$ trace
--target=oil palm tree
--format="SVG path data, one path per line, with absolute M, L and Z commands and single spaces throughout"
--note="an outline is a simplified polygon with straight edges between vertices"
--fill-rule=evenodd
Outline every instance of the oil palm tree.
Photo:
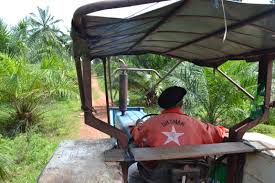
M 42 101 L 48 94 L 43 88 L 42 80 L 43 75 L 29 65 L 26 64 L 26 61 L 18 59 L 13 59 L 6 55 L 0 54 L 0 100 L 1 106 L 0 110 L 10 116 L 10 120 L 6 127 L 7 130 L 10 135 L 13 135 L 18 132 L 24 132 L 33 124 L 38 122 L 41 116 L 41 112 L 39 110 L 39 106 Z
M 6 52 L 7 54 L 9 47 L 8 48 L 9 44 L 9 38 L 10 40 L 9 36 L 10 36 L 9 32 L 7 28 L 7 25 L 2 21 L 4 20 L 0 19 L 0 52 Z
M 206 84 L 206 79 L 204 76 L 204 72 L 202 68 L 193 64 L 186 62 L 182 62 L 176 69 L 168 78 L 171 84 L 169 85 L 176 85 L 184 87 L 187 91 L 187 95 L 184 98 L 184 104 L 185 102 L 184 108 L 185 112 L 193 116 L 198 116 L 199 106 L 200 108 L 200 103 L 198 99 L 198 95 L 203 93 L 203 95 L 208 95 L 208 92 Z
M 45 9 L 38 7 L 37 6 L 38 14 L 32 13 L 30 15 L 31 30 L 30 28 L 31 35 L 31 39 L 42 39 L 42 41 L 49 42 L 53 40 L 58 41 L 59 34 L 60 35 L 62 35 L 62 32 L 57 28 L 57 24 L 63 20 L 57 19 L 49 13 L 49 7 L 48 7 Z
M 34 63 L 40 60 L 46 55 L 53 52 L 64 54 L 63 47 L 64 42 L 63 37 L 64 39 L 64 34 L 58 27 L 58 23 L 59 23 L 63 20 L 57 19 L 49 13 L 49 8 L 43 9 L 39 7 L 37 7 L 38 14 L 32 13 L 31 12 L 29 19 L 31 27 L 29 31 L 30 33 L 30 42 L 32 47 L 34 48 L 31 56 L 30 57 Z

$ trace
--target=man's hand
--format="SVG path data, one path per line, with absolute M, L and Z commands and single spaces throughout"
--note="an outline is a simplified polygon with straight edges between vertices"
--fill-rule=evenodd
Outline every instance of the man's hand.
M 229 129 L 224 127 L 225 126 L 218 126 L 223 132 L 224 138 L 228 138 L 229 136 Z
M 141 123 L 141 125 L 144 121 L 142 119 L 138 119 L 136 122 L 136 126 Z
M 225 128 L 224 129 L 225 134 L 224 137 L 227 138 L 229 137 L 229 129 Z

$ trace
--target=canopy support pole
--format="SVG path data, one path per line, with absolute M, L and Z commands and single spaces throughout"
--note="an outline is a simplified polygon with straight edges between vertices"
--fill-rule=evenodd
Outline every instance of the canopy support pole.
M 78 80 L 79 90 L 81 102 L 81 108 L 84 109 L 85 101 L 83 87 L 82 71 L 81 65 L 81 61 L 79 56 L 75 56 L 74 58 L 75 60 L 75 64 L 77 76 Z
M 114 102 L 113 100 L 112 87 L 111 72 L 111 57 L 107 57 L 108 71 L 109 85 L 109 89 L 111 102 L 111 106 L 113 106 Z
M 85 102 L 85 106 L 89 108 L 88 109 L 92 110 L 92 100 L 91 83 L 91 62 L 90 58 L 86 57 L 82 57 L 82 66 L 83 74 L 82 72 L 83 78 L 84 90 Z
M 104 58 L 102 58 L 104 70 L 104 83 L 105 89 L 106 105 L 107 114 L 108 122 L 109 126 L 110 125 L 110 121 L 109 106 L 109 101 L 108 88 L 107 83 L 108 85 L 107 76 L 107 69 L 106 64 L 107 60 L 105 56 Z
M 243 121 L 240 123 L 234 126 L 230 129 L 229 140 L 230 141 L 240 141 L 245 133 L 246 132 L 260 123 L 260 122 L 265 121 L 268 119 L 270 100 L 271 95 L 272 73 L 272 66 L 273 60 L 272 62 L 272 57 L 268 55 L 266 55 L 262 57 L 262 58 L 259 62 L 258 86 L 257 93 L 260 96 L 264 96 L 264 102 L 262 106 L 262 115 L 261 115 L 254 119 L 248 118 Z M 243 154 L 236 154 L 228 157 L 228 166 L 227 183 L 241 183 L 242 181 L 243 169 L 245 161 L 245 155 Z
M 249 98 L 252 100 L 254 100 L 254 97 L 240 85 L 227 75 L 222 71 L 220 71 L 222 70 L 218 68 L 214 69 L 216 70 L 221 74 L 229 81 L 234 85 L 241 91 Z
M 273 61 L 273 57 L 267 55 L 263 57 L 262 61 L 259 62 L 259 68 L 258 87 L 258 94 L 260 95 L 262 94 L 260 90 L 261 90 L 261 86 L 262 87 L 264 91 L 263 96 L 264 94 L 264 104 L 263 109 L 264 113 L 262 121 L 267 121 L 269 116 L 269 111 L 268 109 L 270 104 L 272 85 L 272 75 Z

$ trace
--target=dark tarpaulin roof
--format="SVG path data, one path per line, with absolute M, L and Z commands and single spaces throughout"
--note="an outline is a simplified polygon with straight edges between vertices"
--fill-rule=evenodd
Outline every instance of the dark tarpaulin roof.
M 224 1 L 227 25 L 227 34 L 226 39 L 223 43 L 223 37 L 225 28 L 223 11 L 221 6 L 217 7 L 214 5 L 212 0 L 188 0 L 180 1 L 162 8 L 137 16 L 127 19 L 110 18 L 91 16 L 86 14 L 100 10 L 120 7 L 147 2 L 153 2 L 159 0 L 126 0 L 117 0 L 115 1 L 108 1 L 87 5 L 80 8 L 75 12 L 72 25 L 72 37 L 75 45 L 74 52 L 81 52 L 81 49 L 85 49 L 93 57 L 99 57 L 130 54 L 157 53 L 163 55 L 178 57 L 192 62 L 198 65 L 209 66 L 217 66 L 229 59 L 257 59 L 264 54 L 268 53 L 275 55 L 275 5 L 264 5 L 237 3 L 228 1 Z M 77 46 L 78 43 L 84 44 L 81 46 Z

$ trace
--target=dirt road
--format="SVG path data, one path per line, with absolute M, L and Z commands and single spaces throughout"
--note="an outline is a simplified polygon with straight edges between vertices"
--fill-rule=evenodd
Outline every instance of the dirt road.
M 105 96 L 104 92 L 100 89 L 97 78 L 96 76 L 92 76 L 92 91 L 97 93 L 97 97 L 95 98 L 96 95 L 93 94 L 93 105 L 97 112 L 96 117 L 104 121 L 107 121 L 106 105 Z M 81 113 L 81 117 L 80 136 L 79 134 L 80 139 L 92 139 L 109 138 L 109 136 L 89 126 L 84 123 L 84 115 L 85 114 Z

